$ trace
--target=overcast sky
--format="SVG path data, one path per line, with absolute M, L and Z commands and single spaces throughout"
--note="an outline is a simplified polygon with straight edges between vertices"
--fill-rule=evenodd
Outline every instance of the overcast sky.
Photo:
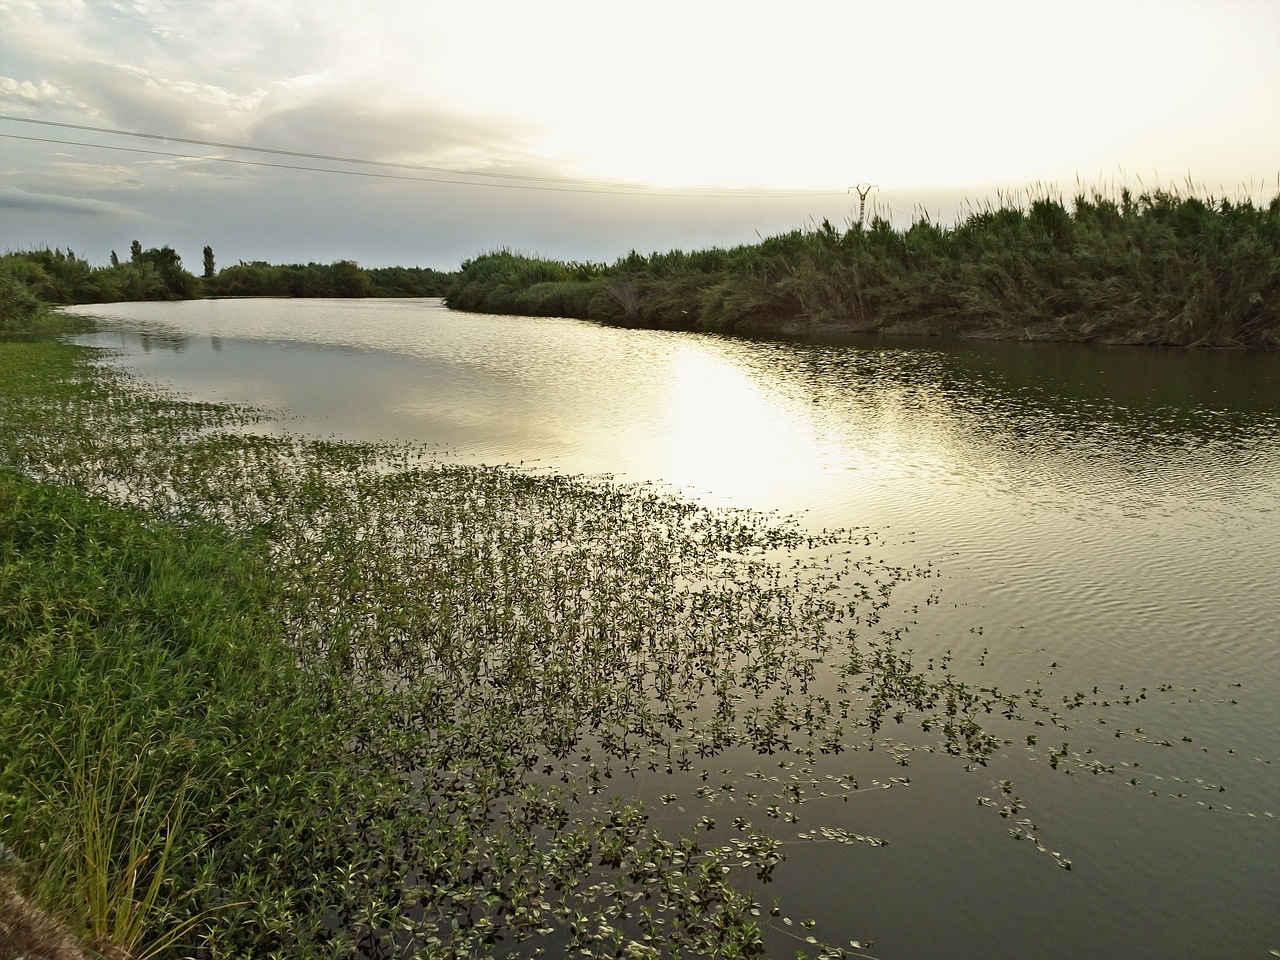
M 352 0 L 0 0 L 0 115 L 157 136 L 166 140 L 0 119 L 0 250 L 58 245 L 99 264 L 137 238 L 146 246 L 170 244 L 198 271 L 203 244 L 212 244 L 220 267 L 241 260 L 419 265 L 452 270 L 465 258 L 498 246 L 565 259 L 610 261 L 628 252 L 731 246 L 829 219 L 839 227 L 858 217 L 857 183 L 875 184 L 867 203 L 905 227 L 920 210 L 947 221 L 965 206 L 1057 183 L 1069 201 L 1078 181 L 1107 188 L 1197 184 L 1208 193 L 1266 200 L 1277 193 L 1280 167 L 1280 3 L 1275 0 L 908 2 L 515 0 Z M 382 164 L 232 149 L 232 145 Z

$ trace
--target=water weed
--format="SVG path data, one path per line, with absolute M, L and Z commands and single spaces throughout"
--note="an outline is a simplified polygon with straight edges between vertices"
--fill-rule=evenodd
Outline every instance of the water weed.
M 921 663 L 907 644 L 916 604 L 935 604 L 932 567 L 888 564 L 871 530 L 812 531 L 787 518 L 702 507 L 658 488 L 449 462 L 408 444 L 357 445 L 253 434 L 254 411 L 184 402 L 119 378 L 90 353 L 55 344 L 6 344 L 0 355 L 0 681 L 12 694 L 0 708 L 0 832 L 16 882 L 91 945 L 130 956 L 425 956 L 544 955 L 745 957 L 802 951 L 840 957 L 811 923 L 761 908 L 759 891 L 786 860 L 823 845 L 872 850 L 893 839 L 857 827 L 854 797 L 912 786 L 906 768 L 923 756 L 983 771 L 983 802 L 1062 867 L 1071 859 L 1046 843 L 1006 769 L 1028 761 L 1107 776 L 1120 767 L 1076 741 L 1100 706 L 1055 689 L 1052 676 L 1016 692 L 981 685 L 945 657 Z M 1105 709 L 1140 710 L 1140 700 L 1113 691 Z

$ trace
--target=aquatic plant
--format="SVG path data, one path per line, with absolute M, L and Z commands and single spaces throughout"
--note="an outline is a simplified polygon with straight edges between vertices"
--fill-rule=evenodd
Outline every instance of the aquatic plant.
M 887 563 L 871 530 L 810 531 L 793 519 L 703 508 L 659 488 L 454 463 L 408 444 L 356 445 L 254 433 L 255 411 L 181 401 L 122 378 L 90 353 L 59 344 L 13 343 L 0 350 L 0 679 L 0 835 L 19 885 L 99 949 L 154 956 L 476 956 L 489 954 L 743 957 L 808 949 L 830 958 L 867 949 L 821 944 L 816 927 L 758 902 L 758 886 L 813 843 L 872 849 L 891 839 L 859 830 L 851 797 L 910 787 L 909 764 L 925 756 L 984 771 L 981 800 L 1061 867 L 1071 858 L 1047 845 L 1005 768 L 1024 762 L 1109 775 L 1117 765 L 1073 743 L 1101 699 L 1054 689 L 1050 674 L 1024 690 L 1000 691 L 965 676 L 949 657 L 920 662 L 906 643 L 917 609 L 937 606 L 932 567 Z M 1124 692 L 1105 708 L 1138 710 L 1141 697 Z

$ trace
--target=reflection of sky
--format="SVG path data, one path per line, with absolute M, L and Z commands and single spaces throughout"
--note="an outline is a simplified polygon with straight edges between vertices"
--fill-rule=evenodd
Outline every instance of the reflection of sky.
M 833 346 L 614 329 L 573 321 L 449 313 L 435 302 L 279 300 L 116 305 L 91 309 L 126 319 L 98 341 L 124 349 L 128 366 L 205 400 L 236 400 L 289 411 L 292 428 L 353 439 L 413 439 L 485 463 L 520 463 L 570 473 L 611 473 L 624 480 L 661 480 L 712 502 L 802 514 L 814 526 L 869 526 L 912 539 L 929 557 L 959 553 L 982 569 L 989 593 L 1008 593 L 1008 602 L 1052 604 L 1051 594 L 1081 593 L 1064 617 L 1104 608 L 1120 595 L 1098 582 L 1143 583 L 1155 603 L 1199 603 L 1209 619 L 1268 567 L 1244 557 L 1277 557 L 1273 530 L 1256 518 L 1280 516 L 1280 420 L 1274 357 L 1004 344 Z
M 612 473 L 624 479 L 665 481 L 716 501 L 791 512 L 809 510 L 823 524 L 892 526 L 972 539 L 977 514 L 1004 531 L 1091 516 L 1110 520 L 1177 515 L 1192 526 L 1236 499 L 1276 507 L 1280 452 L 1280 382 L 1273 357 L 1003 344 L 854 348 L 611 329 L 573 321 L 452 314 L 432 302 L 276 300 L 114 305 L 92 310 L 129 319 L 98 342 L 124 348 L 134 369 L 209 400 L 232 399 L 291 412 L 295 427 L 354 439 L 413 438 L 486 462 L 523 462 L 572 473 Z M 1179 390 L 1194 398 L 1178 407 Z
M 285 409 L 298 418 L 288 426 L 353 439 L 417 439 L 474 460 L 669 482 L 710 502 L 800 513 L 809 526 L 869 526 L 886 535 L 875 556 L 904 564 L 937 563 L 942 576 L 904 589 L 941 590 L 942 603 L 918 610 L 908 641 L 924 657 L 953 649 L 963 673 L 985 647 L 994 651 L 976 680 L 1019 690 L 1051 661 L 1061 662 L 1055 682 L 1148 685 L 1170 682 L 1207 691 L 1205 706 L 1171 708 L 1154 694 L 1131 723 L 1164 722 L 1203 741 L 1265 758 L 1280 753 L 1280 720 L 1273 691 L 1280 686 L 1280 596 L 1273 581 L 1280 562 L 1280 388 L 1274 356 L 1097 350 L 1066 345 L 871 343 L 855 347 L 618 330 L 572 321 L 451 314 L 432 303 L 256 301 L 121 305 L 94 309 L 128 319 L 96 341 L 121 348 L 125 367 L 205 400 L 236 400 Z M 1006 897 L 1027 896 L 1055 911 L 1070 900 L 1060 924 L 1134 888 L 1132 848 L 1169 859 L 1167 837 L 1194 867 L 1194 886 L 1172 869 L 1160 903 L 1190 888 L 1205 893 L 1207 905 L 1187 905 L 1188 926 L 1257 915 L 1260 884 L 1238 865 L 1260 863 L 1255 836 L 1241 834 L 1223 817 L 1189 833 L 1122 822 L 1115 833 L 1100 825 L 1108 810 L 1089 817 L 1087 835 L 1071 842 L 1101 865 L 1082 887 L 1054 887 L 1023 858 L 998 886 Z M 986 846 L 958 857 L 939 875 L 935 850 L 874 866 L 892 890 L 935 890 L 963 879 L 986 854 Z M 912 790 L 884 810 L 887 832 L 910 817 L 914 829 L 897 831 L 893 845 L 959 843 L 928 792 Z M 1274 791 L 1273 769 L 1229 770 L 1233 802 L 1259 807 Z M 953 809 L 969 809 L 983 782 L 967 782 Z M 876 812 L 863 801 L 854 829 L 874 831 Z M 129 331 L 148 318 L 145 339 Z M 1093 801 L 1072 795 L 1073 811 Z M 813 897 L 828 894 L 825 875 Z
M 679 486 L 706 491 L 730 491 L 757 504 L 778 503 L 786 499 L 786 490 L 795 488 L 800 474 L 810 471 L 815 439 L 810 421 L 795 404 L 767 391 L 761 382 L 726 360 L 685 344 L 678 350 L 667 373 L 665 416 L 653 465 L 663 479 Z
M 908 510 L 911 516 L 944 523 L 938 502 L 995 496 L 1065 509 L 1171 509 L 1266 487 L 1275 473 L 1280 422 L 1280 378 L 1274 358 L 1006 344 L 851 348 L 611 329 L 573 321 L 452 314 L 430 301 L 276 301 L 114 305 L 92 310 L 130 319 L 99 342 L 126 347 L 134 368 L 210 399 L 234 399 L 285 409 L 323 431 L 362 440 L 386 436 L 425 440 L 489 462 L 536 461 L 567 472 L 609 472 L 632 479 L 660 479 L 713 497 L 769 509 L 839 512 Z M 125 338 L 125 329 L 143 330 L 142 340 Z

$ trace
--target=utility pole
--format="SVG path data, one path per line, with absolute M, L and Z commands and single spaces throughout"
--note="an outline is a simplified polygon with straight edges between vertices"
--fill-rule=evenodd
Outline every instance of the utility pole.
M 847 189 L 850 193 L 856 189 L 860 197 L 859 218 L 859 223 L 861 227 L 865 222 L 865 205 L 866 197 L 872 189 L 878 188 L 878 185 L 864 182 Z

